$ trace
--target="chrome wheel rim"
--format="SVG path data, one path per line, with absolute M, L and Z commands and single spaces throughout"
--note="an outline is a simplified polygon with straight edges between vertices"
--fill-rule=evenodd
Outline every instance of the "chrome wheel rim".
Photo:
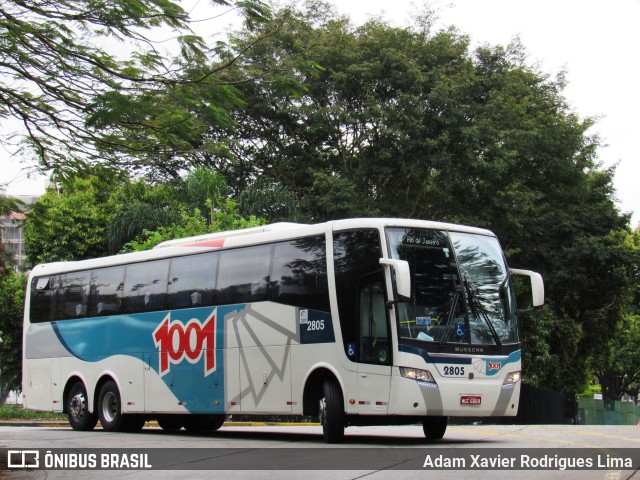
M 108 392 L 103 396 L 102 409 L 102 416 L 106 422 L 113 422 L 116 417 L 117 412 L 118 404 L 116 396 L 113 392 Z
M 86 408 L 86 401 L 83 394 L 79 392 L 71 398 L 69 405 L 69 413 L 74 420 L 79 420 L 82 416 Z

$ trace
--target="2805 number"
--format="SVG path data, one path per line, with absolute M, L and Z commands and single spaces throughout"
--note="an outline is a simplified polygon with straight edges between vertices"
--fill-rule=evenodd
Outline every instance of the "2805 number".
M 443 371 L 444 375 L 451 376 L 464 376 L 465 374 L 465 367 L 461 366 L 444 366 Z
M 307 322 L 307 331 L 319 331 L 324 330 L 325 327 L 324 320 L 312 320 Z

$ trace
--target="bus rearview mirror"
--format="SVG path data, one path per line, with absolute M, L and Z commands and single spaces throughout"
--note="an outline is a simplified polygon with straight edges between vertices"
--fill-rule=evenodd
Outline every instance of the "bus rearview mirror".
M 410 301 L 411 295 L 411 281 L 409 264 L 408 261 L 392 259 L 382 258 L 379 260 L 380 266 L 389 267 L 393 270 L 396 290 L 398 297 L 398 301 L 406 302 Z
M 528 270 L 516 269 L 510 269 L 510 273 L 513 275 L 527 276 L 530 280 L 533 305 L 534 308 L 541 308 L 544 304 L 544 285 L 542 277 L 539 273 L 532 271 Z

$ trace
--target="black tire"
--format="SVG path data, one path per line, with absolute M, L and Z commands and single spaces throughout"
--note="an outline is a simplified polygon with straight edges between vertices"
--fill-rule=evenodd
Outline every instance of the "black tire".
M 139 414 L 125 414 L 123 420 L 121 431 L 132 433 L 141 431 L 147 421 L 145 415 Z
M 209 428 L 207 428 L 211 431 L 216 431 L 220 429 L 223 425 L 226 420 L 226 415 L 222 414 L 217 414 L 219 415 L 210 415 L 209 418 Z
M 429 440 L 438 440 L 442 439 L 446 431 L 448 422 L 448 417 L 444 416 L 427 416 L 423 421 L 423 429 L 425 437 Z
M 345 420 L 344 405 L 341 389 L 332 381 L 326 381 L 323 385 L 323 395 L 320 399 L 319 411 L 320 415 L 320 422 L 322 426 L 324 439 L 328 443 L 340 443 L 344 437 Z
M 173 432 L 178 431 L 182 428 L 183 424 L 183 416 L 179 415 L 170 415 L 159 415 L 157 418 L 158 425 L 165 431 Z
M 125 423 L 122 411 L 121 397 L 117 386 L 115 382 L 110 380 L 105 383 L 100 390 L 98 397 L 98 412 L 100 421 L 103 429 L 107 431 L 111 431 L 115 432 L 124 430 Z
M 223 426 L 226 416 L 222 414 L 216 414 L 212 415 L 204 414 L 193 414 L 191 415 L 185 415 L 184 418 L 183 424 L 186 430 L 191 433 L 198 433 L 217 430 Z
M 66 409 L 70 426 L 75 430 L 82 431 L 92 431 L 97 424 L 98 416 L 96 412 L 90 413 L 86 390 L 82 382 L 76 382 L 71 388 L 67 400 Z

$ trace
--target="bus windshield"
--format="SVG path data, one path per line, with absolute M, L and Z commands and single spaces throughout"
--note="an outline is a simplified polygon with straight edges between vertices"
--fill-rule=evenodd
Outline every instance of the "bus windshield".
M 493 237 L 476 234 L 427 229 L 405 228 L 390 228 L 386 230 L 391 258 L 407 261 L 410 265 L 412 290 L 411 301 L 398 304 L 398 330 L 400 338 L 409 338 L 442 345 L 451 344 L 497 345 L 518 343 L 516 310 L 512 288 L 509 281 L 508 270 L 498 241 Z

